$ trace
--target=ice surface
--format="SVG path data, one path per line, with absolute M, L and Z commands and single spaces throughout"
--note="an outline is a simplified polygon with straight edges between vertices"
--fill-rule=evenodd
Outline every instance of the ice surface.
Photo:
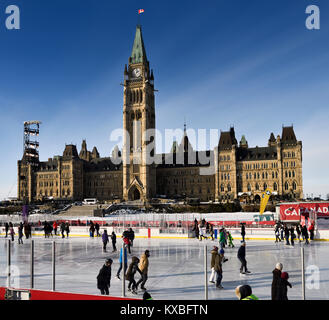
M 261 299 L 270 299 L 272 276 L 272 271 L 277 262 L 283 263 L 284 271 L 289 272 L 292 289 L 288 289 L 288 299 L 302 299 L 301 254 L 301 246 L 305 247 L 305 267 L 307 272 L 319 270 L 319 283 L 311 281 L 310 277 L 306 274 L 306 299 L 329 299 L 329 254 L 329 244 L 325 242 L 313 242 L 308 246 L 296 242 L 294 247 L 284 245 L 283 242 L 276 244 L 272 241 L 247 241 L 246 256 L 249 268 L 253 274 L 243 276 L 239 274 L 240 263 L 236 256 L 240 241 L 235 239 L 235 249 L 225 248 L 225 256 L 229 259 L 223 266 L 223 289 L 218 291 L 213 284 L 209 284 L 209 299 L 236 299 L 234 292 L 235 287 L 241 284 L 249 284 L 253 289 L 253 293 Z M 196 239 L 140 239 L 136 238 L 132 250 L 132 255 L 129 255 L 129 262 L 134 254 L 139 257 L 147 248 L 151 254 L 150 258 L 149 277 L 146 287 L 155 299 L 184 299 L 203 300 L 205 295 L 204 290 L 204 245 L 208 246 L 208 278 L 210 274 L 210 252 L 214 244 L 218 245 L 217 241 L 205 240 L 201 242 Z M 114 261 L 112 268 L 111 295 L 121 296 L 122 290 L 122 282 L 116 279 L 115 275 L 119 265 L 118 260 L 119 252 L 112 253 L 111 242 L 108 246 L 108 253 L 102 253 L 102 243 L 100 238 L 72 238 L 66 239 L 56 238 L 56 290 L 68 292 L 91 294 L 99 294 L 96 284 L 96 277 L 106 258 L 111 257 Z M 41 237 L 34 237 L 35 247 L 35 289 L 52 290 L 52 239 L 45 239 Z M 17 287 L 30 288 L 30 240 L 23 239 L 24 244 L 18 245 L 16 237 L 12 247 L 11 262 L 13 266 L 12 275 L 13 284 Z M 6 286 L 7 280 L 6 272 L 7 262 L 7 242 L 3 236 L 0 240 L 1 261 L 0 286 Z M 116 246 L 120 247 L 122 242 L 119 238 Z M 135 278 L 140 279 L 138 274 Z M 20 274 L 19 278 L 14 276 Z

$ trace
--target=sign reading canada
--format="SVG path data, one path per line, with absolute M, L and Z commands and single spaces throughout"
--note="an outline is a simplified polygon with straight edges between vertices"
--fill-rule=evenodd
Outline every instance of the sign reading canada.
M 309 203 L 299 203 L 281 204 L 280 207 L 280 220 L 289 221 L 299 221 L 301 217 L 301 215 L 306 217 L 310 217 L 308 216 L 313 213 L 317 215 L 319 217 L 329 217 L 329 202 L 311 202 Z

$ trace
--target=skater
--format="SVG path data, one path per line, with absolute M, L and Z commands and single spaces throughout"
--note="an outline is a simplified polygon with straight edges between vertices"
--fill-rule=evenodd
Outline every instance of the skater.
M 18 228 L 18 237 L 19 235 L 18 239 L 18 243 L 20 244 L 23 244 L 22 237 L 23 239 L 23 229 L 24 227 L 22 222 L 20 222 L 20 224 Z
M 194 221 L 194 225 L 192 231 L 195 231 L 195 238 L 199 239 L 199 231 L 198 222 L 196 218 Z
M 250 273 L 247 268 L 247 262 L 245 258 L 246 254 L 246 244 L 243 240 L 239 249 L 237 256 L 241 263 L 240 272 L 241 274 Z M 243 269 L 245 270 L 243 273 Z
M 123 261 L 123 251 L 121 247 L 119 259 L 119 263 L 120 265 L 116 275 L 116 277 L 119 281 L 120 279 L 120 273 L 122 269 Z M 126 273 L 127 267 L 128 258 L 127 257 L 127 249 L 125 245 L 124 249 L 124 253 L 125 257 L 124 262 L 124 274 Z
M 67 221 L 65 225 L 65 230 L 67 238 L 69 237 L 70 229 L 69 224 Z
M 294 240 L 296 237 L 294 232 L 294 228 L 295 227 L 291 226 L 290 231 L 290 237 L 291 241 L 290 241 L 292 246 L 294 246 Z
M 54 221 L 53 224 L 54 235 L 57 236 L 57 230 L 58 224 L 57 226 L 57 221 Z
M 301 241 L 301 237 L 300 239 L 301 235 L 301 232 L 300 225 L 297 225 L 296 228 L 297 236 L 300 244 Z
M 281 263 L 277 263 L 274 270 L 272 272 L 273 276 L 271 288 L 271 299 L 274 300 L 278 300 L 279 298 L 280 282 L 283 266 Z
M 105 263 L 99 272 L 98 276 L 97 277 L 97 287 L 101 292 L 102 295 L 107 294 L 105 295 L 109 295 L 109 291 L 111 278 L 111 271 L 112 259 L 107 259 L 105 262 Z
M 309 239 L 307 228 L 305 224 L 304 226 L 302 226 L 301 230 L 304 240 L 305 238 L 305 243 L 308 244 L 309 244 L 308 237 Z
M 284 228 L 283 224 L 281 224 L 280 229 L 280 233 L 281 241 L 285 240 L 284 239 Z
M 243 243 L 245 240 L 245 236 L 246 232 L 245 231 L 245 227 L 244 223 L 241 223 L 241 233 Z
M 5 230 L 6 234 L 5 238 L 7 238 L 8 237 L 9 225 L 7 221 L 5 224 Z
M 94 238 L 95 226 L 92 220 L 90 223 L 90 228 L 89 229 L 90 233 L 90 237 L 93 238 Z
M 139 285 L 140 283 L 141 285 L 141 289 L 146 291 L 145 284 L 148 278 L 148 274 L 149 260 L 150 254 L 149 250 L 145 250 L 144 254 L 142 254 L 139 264 L 139 269 L 141 272 L 141 279 L 137 282 L 136 287 L 137 290 Z
M 241 285 L 237 287 L 236 286 L 235 293 L 236 295 L 239 300 L 259 300 L 259 298 L 252 294 L 252 290 L 250 286 L 248 285 Z
M 233 238 L 230 232 L 228 231 L 227 230 L 228 242 L 229 242 L 228 246 L 234 248 L 235 247 L 233 243 Z
M 113 230 L 111 236 L 113 251 L 111 252 L 115 252 L 117 251 L 116 246 L 116 235 L 114 231 Z
M 214 225 L 210 224 L 210 232 L 209 230 L 212 241 L 214 240 L 214 231 L 213 226 Z
M 98 223 L 96 222 L 95 226 L 96 236 L 96 237 L 100 237 L 100 235 L 99 231 L 100 227 Z
M 44 231 L 44 235 L 46 239 L 48 236 L 48 229 L 49 231 L 48 227 L 48 223 L 46 220 L 44 223 L 44 228 L 43 226 Z
M 289 240 L 289 233 L 290 235 L 289 229 L 287 225 L 285 225 L 284 228 L 284 232 L 286 241 L 286 245 L 290 245 Z
M 108 233 L 107 235 L 107 230 L 105 229 L 102 235 L 103 248 L 103 252 L 106 252 L 106 248 L 108 241 L 109 243 Z
M 216 256 L 218 255 L 218 247 L 216 246 L 214 246 L 211 252 L 211 274 L 209 280 L 210 283 L 215 283 L 214 278 L 215 280 L 215 273 L 216 275 L 215 268 L 214 270 Z
M 279 230 L 280 228 L 278 222 L 275 227 L 275 234 L 276 238 L 275 243 L 280 242 L 281 242 L 281 240 L 279 234 Z
M 9 226 L 9 233 L 11 237 L 12 242 L 14 242 L 14 237 L 15 233 L 14 230 L 13 225 L 10 221 Z
M 314 230 L 315 228 L 313 220 L 310 224 L 309 229 L 308 227 L 308 231 L 310 232 L 310 240 L 314 240 Z
M 220 244 L 221 249 L 225 248 L 225 242 L 226 242 L 224 229 L 222 228 L 220 231 L 219 246 Z
M 135 274 L 138 271 L 141 275 L 142 273 L 138 267 L 139 259 L 135 256 L 132 257 L 132 261 L 130 264 L 126 274 L 126 280 L 128 280 L 129 281 L 128 286 L 128 291 L 132 291 L 133 294 L 137 294 L 137 286 L 136 282 L 134 278 Z
M 288 295 L 287 297 L 288 289 L 288 285 L 291 289 L 292 287 L 292 286 L 290 282 L 288 282 L 289 276 L 290 275 L 286 272 L 282 272 L 281 275 L 281 277 L 279 281 L 278 298 L 277 300 L 288 300 Z
M 217 254 L 215 257 L 214 269 L 216 273 L 216 288 L 219 289 L 223 289 L 223 286 L 221 285 L 222 277 L 223 279 L 222 264 L 224 255 L 224 251 L 222 248 L 220 251 L 220 254 Z
M 131 254 L 131 244 L 129 238 L 126 236 L 124 236 L 123 239 L 124 244 L 126 245 L 128 249 L 128 253 Z
M 132 248 L 133 247 L 133 243 L 135 236 L 135 234 L 133 230 L 131 229 L 133 228 L 129 228 L 128 235 L 128 239 L 130 240 L 130 244 Z
M 65 224 L 63 221 L 60 226 L 62 237 L 63 238 L 65 238 L 64 231 L 65 233 Z
M 29 238 L 28 223 L 26 222 L 24 222 L 24 233 L 27 240 Z

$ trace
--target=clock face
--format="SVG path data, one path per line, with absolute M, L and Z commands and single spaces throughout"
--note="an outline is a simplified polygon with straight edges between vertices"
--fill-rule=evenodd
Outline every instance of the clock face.
M 133 73 L 133 76 L 138 78 L 139 77 L 141 76 L 141 70 L 139 68 L 135 68 L 137 69 L 134 69 L 132 73 Z

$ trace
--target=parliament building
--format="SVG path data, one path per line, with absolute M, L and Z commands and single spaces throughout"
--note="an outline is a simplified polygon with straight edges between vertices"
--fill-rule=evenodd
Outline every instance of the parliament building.
M 38 156 L 33 162 L 25 150 L 21 160 L 18 161 L 18 199 L 30 203 L 47 199 L 78 201 L 87 198 L 95 198 L 100 201 L 110 201 L 116 199 L 127 201 L 136 200 L 147 202 L 156 197 L 178 198 L 176 197 L 197 198 L 203 201 L 232 201 L 241 197 L 248 197 L 252 200 L 260 200 L 261 193 L 268 188 L 276 195 L 303 199 L 302 162 L 302 142 L 297 140 L 292 126 L 282 128 L 281 136 L 270 133 L 267 146 L 261 147 L 250 147 L 244 135 L 238 143 L 233 126 L 227 131 L 221 131 L 218 144 L 213 150 L 195 151 L 190 142 L 185 127 L 183 137 L 180 143 L 174 142 L 170 153 L 154 154 L 154 148 L 151 154 L 157 161 L 151 163 L 145 160 L 145 156 L 149 150 L 149 145 L 155 138 L 147 139 L 143 133 L 147 130 L 155 128 L 155 117 L 154 76 L 148 60 L 142 35 L 141 26 L 137 26 L 132 52 L 128 64 L 124 69 L 123 94 L 123 123 L 124 135 L 122 152 L 116 147 L 108 157 L 101 157 L 95 146 L 90 152 L 84 139 L 79 153 L 75 145 L 66 145 L 63 154 L 40 162 Z M 142 133 L 137 135 L 136 124 Z M 207 164 L 203 159 L 210 159 Z M 135 161 L 137 157 L 141 161 Z

